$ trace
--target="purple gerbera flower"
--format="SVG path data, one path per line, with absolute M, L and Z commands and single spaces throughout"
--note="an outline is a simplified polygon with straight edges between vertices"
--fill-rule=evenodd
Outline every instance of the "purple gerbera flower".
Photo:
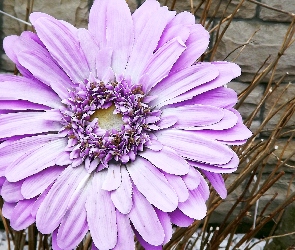
M 78 29 L 69 24 L 42 13 L 32 13 L 30 19 L 37 33 L 24 32 L 19 36 L 9 36 L 4 41 L 5 52 L 17 66 L 22 76 L 0 75 L 0 137 L 3 141 L 0 145 L 0 174 L 3 183 L 1 194 L 4 200 L 3 215 L 11 221 L 11 226 L 18 231 L 35 222 L 39 231 L 44 234 L 52 233 L 54 249 L 71 249 L 77 246 L 89 230 L 96 248 L 103 249 L 134 249 L 134 234 L 144 247 L 160 246 L 168 242 L 172 234 L 172 223 L 181 226 L 188 226 L 196 219 L 202 219 L 206 214 L 206 201 L 210 195 L 206 177 L 222 198 L 226 197 L 226 191 L 221 174 L 235 171 L 238 165 L 238 157 L 227 145 L 241 145 L 252 133 L 245 127 L 239 114 L 233 107 L 237 99 L 235 92 L 223 86 L 241 73 L 237 64 L 227 62 L 195 63 L 208 46 L 209 34 L 201 25 L 195 24 L 194 16 L 186 12 L 178 14 L 163 7 L 155 0 L 147 0 L 132 16 L 125 1 L 96 0 L 91 10 L 88 30 Z

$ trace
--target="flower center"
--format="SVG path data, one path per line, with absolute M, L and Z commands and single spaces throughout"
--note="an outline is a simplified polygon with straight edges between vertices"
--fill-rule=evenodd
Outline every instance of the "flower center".
M 99 127 L 106 130 L 115 129 L 118 131 L 121 130 L 122 124 L 123 126 L 122 115 L 120 114 L 115 114 L 114 112 L 116 109 L 115 105 L 113 105 L 106 109 L 100 109 L 95 111 L 90 117 L 90 121 L 92 121 L 96 118 L 98 118 L 98 123 Z
M 62 101 L 66 107 L 60 110 L 63 115 L 64 131 L 67 133 L 68 141 L 67 149 L 70 153 L 70 157 L 72 161 L 72 166 L 78 166 L 84 163 L 85 167 L 89 172 L 98 171 L 107 167 L 110 160 L 114 160 L 123 164 L 135 160 L 138 152 L 143 151 L 145 146 L 150 142 L 150 132 L 157 128 L 156 123 L 160 118 L 160 111 L 152 111 L 144 101 L 145 95 L 141 86 L 132 84 L 126 80 L 104 83 L 98 80 L 92 81 L 87 80 L 69 92 L 69 98 Z

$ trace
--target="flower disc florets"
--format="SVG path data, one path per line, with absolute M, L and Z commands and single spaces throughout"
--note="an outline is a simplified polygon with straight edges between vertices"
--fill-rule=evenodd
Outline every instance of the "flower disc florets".
M 141 85 L 135 85 L 131 86 L 128 82 L 124 80 L 120 82 L 114 81 L 109 83 L 105 83 L 100 81 L 91 81 L 87 80 L 69 93 L 69 98 L 62 102 L 67 106 L 62 111 L 65 127 L 68 137 L 68 148 L 71 152 L 70 156 L 73 161 L 73 166 L 80 165 L 84 160 L 87 171 L 92 171 L 97 165 L 99 170 L 104 168 L 111 159 L 124 163 L 135 160 L 138 151 L 143 151 L 144 146 L 149 140 L 148 132 L 153 128 L 148 122 L 152 120 L 155 122 L 159 120 L 159 112 L 152 112 L 149 107 L 144 101 L 144 93 Z

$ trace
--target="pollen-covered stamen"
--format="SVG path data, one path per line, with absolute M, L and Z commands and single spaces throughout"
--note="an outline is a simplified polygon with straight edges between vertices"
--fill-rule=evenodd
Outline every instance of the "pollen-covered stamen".
M 98 123 L 99 127 L 106 130 L 115 129 L 119 131 L 121 128 L 123 124 L 122 117 L 122 115 L 114 113 L 116 109 L 115 105 L 113 105 L 106 109 L 100 109 L 95 111 L 90 117 L 90 121 L 92 121 L 96 118 L 98 119 Z
M 98 167 L 99 170 L 111 160 L 119 161 L 123 163 L 135 160 L 138 151 L 143 151 L 144 147 L 150 140 L 149 132 L 155 128 L 155 123 L 159 120 L 160 112 L 150 110 L 149 106 L 143 101 L 145 96 L 141 86 L 133 86 L 124 79 L 121 83 L 113 82 L 105 84 L 99 81 L 86 81 L 85 84 L 81 84 L 74 90 L 70 92 L 70 97 L 62 102 L 66 105 L 66 109 L 61 111 L 64 117 L 64 128 L 67 132 L 68 136 L 68 149 L 71 153 L 70 156 L 73 161 L 73 166 L 78 165 L 85 161 L 85 166 L 90 172 Z M 95 167 L 92 166 L 95 162 Z

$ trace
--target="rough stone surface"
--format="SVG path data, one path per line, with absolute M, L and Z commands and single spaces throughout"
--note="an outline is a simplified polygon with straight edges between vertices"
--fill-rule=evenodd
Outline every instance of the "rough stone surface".
M 226 32 L 221 42 L 215 59 L 220 60 L 224 60 L 227 56 L 227 60 L 232 61 L 237 57 L 240 50 L 236 48 L 242 47 L 253 34 L 256 30 L 257 32 L 251 43 L 247 45 L 236 60 L 235 62 L 241 66 L 243 72 L 239 80 L 243 82 L 251 82 L 257 71 L 263 64 L 266 59 L 270 56 L 267 65 L 275 59 L 282 44 L 289 25 L 287 24 L 273 24 L 255 21 L 243 22 L 245 21 L 233 21 Z M 295 74 L 295 45 L 293 43 L 281 58 L 277 67 L 277 72 L 274 79 L 278 79 L 282 75 L 289 71 L 289 75 L 285 79 L 285 81 L 290 81 L 294 80 Z M 270 74 L 262 81 L 267 82 L 269 78 Z
M 262 20 L 269 21 L 286 22 L 290 22 L 292 21 L 292 17 L 290 15 L 280 12 L 266 8 L 260 8 L 259 16 Z M 295 7 L 294 0 L 262 0 L 261 3 L 265 4 L 271 7 L 281 10 L 292 13 L 295 13 Z
M 261 85 L 259 85 L 251 92 L 240 107 L 239 110 L 243 118 L 247 118 L 254 110 L 261 99 L 264 91 L 264 87 Z M 250 85 L 246 83 L 238 82 L 234 81 L 227 84 L 228 87 L 234 90 L 239 94 L 249 86 Z M 258 119 L 260 115 L 260 113 L 258 113 L 256 117 Z
M 295 99 L 295 94 L 294 96 L 295 90 L 295 85 L 293 84 L 288 85 L 286 84 L 282 84 L 274 92 L 266 101 L 265 105 L 264 118 L 271 114 L 272 110 L 276 110 L 272 108 L 275 104 L 276 109 L 277 108 L 285 103 Z M 268 123 L 266 127 L 266 129 L 272 129 L 278 124 L 281 119 L 283 114 L 287 111 L 288 107 L 287 106 L 281 110 L 275 115 L 273 117 Z M 293 114 L 291 118 L 287 124 L 289 126 L 294 126 L 295 122 L 295 114 Z
M 230 3 L 227 9 L 226 8 L 227 5 L 229 1 L 225 0 L 221 1 L 221 4 L 218 8 L 218 5 L 219 1 L 212 1 L 212 4 L 210 10 L 209 8 L 208 16 L 211 17 L 215 11 L 216 10 L 217 12 L 216 17 L 220 17 L 224 16 L 225 17 L 232 13 L 240 2 L 240 0 L 236 0 L 230 1 Z M 235 16 L 237 18 L 252 18 L 255 16 L 256 10 L 256 4 L 255 4 L 245 1 Z M 174 9 L 179 12 L 182 11 L 191 11 L 191 1 L 189 0 L 177 0 L 175 4 L 175 8 Z M 206 1 L 202 5 L 200 9 L 199 9 L 196 14 L 199 18 L 204 8 Z M 193 8 L 196 9 L 196 7 L 203 1 L 199 0 L 194 0 L 193 3 Z M 167 6 L 170 8 L 171 7 L 173 0 L 172 2 L 171 0 L 167 2 Z M 166 1 L 161 0 L 162 5 Z M 224 13 L 225 10 L 225 15 Z
M 294 228 L 295 208 L 295 204 L 290 204 L 292 205 L 288 206 L 283 215 L 283 218 L 276 231 L 276 235 L 282 235 L 287 234 L 291 232 L 294 232 Z M 294 249 L 295 243 L 295 234 L 290 234 L 292 235 L 287 235 L 283 237 L 274 238 L 272 242 L 264 249 L 266 250 L 273 250 Z

